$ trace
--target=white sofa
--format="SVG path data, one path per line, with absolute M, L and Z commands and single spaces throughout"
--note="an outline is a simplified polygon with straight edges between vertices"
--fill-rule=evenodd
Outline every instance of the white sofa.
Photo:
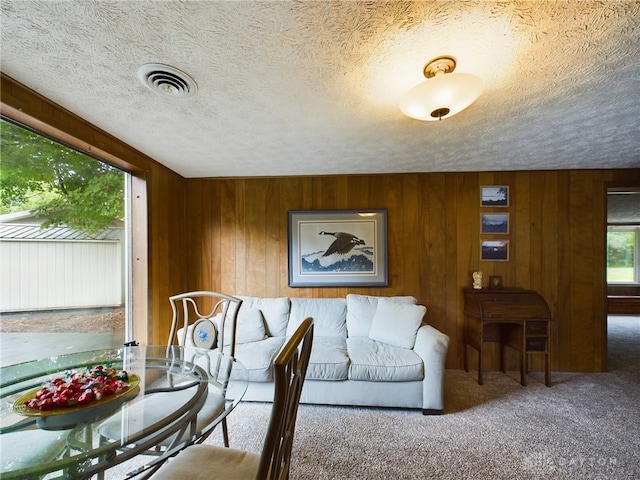
M 443 409 L 443 379 L 449 337 L 428 325 L 422 323 L 427 308 L 417 304 L 414 297 L 380 297 L 350 294 L 345 298 L 262 298 L 237 296 L 243 300 L 237 319 L 236 356 L 248 370 L 249 386 L 243 400 L 254 401 L 269 401 L 273 399 L 274 387 L 271 367 L 273 360 L 287 338 L 306 317 L 313 317 L 315 326 L 313 347 L 301 399 L 301 403 L 412 408 L 421 408 L 424 414 L 440 414 Z

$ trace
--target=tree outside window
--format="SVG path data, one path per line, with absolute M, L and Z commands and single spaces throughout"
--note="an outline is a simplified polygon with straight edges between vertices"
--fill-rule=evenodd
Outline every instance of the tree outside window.
M 123 172 L 109 165 L 10 122 L 0 120 L 2 150 L 0 174 L 0 214 L 27 210 L 44 220 L 43 228 L 64 225 L 76 230 L 92 234 L 124 220 L 124 189 Z

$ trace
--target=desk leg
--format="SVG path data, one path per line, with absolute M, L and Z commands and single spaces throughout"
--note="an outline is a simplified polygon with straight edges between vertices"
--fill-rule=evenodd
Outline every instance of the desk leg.
M 464 349 L 463 353 L 464 361 L 464 367 L 466 372 L 470 372 L 469 361 L 469 354 L 468 349 L 470 347 L 478 351 L 478 384 L 482 386 L 483 382 L 482 367 L 483 353 L 482 351 L 484 338 L 482 328 L 482 324 L 473 318 L 465 315 L 464 334 Z
M 483 386 L 482 365 L 482 346 L 478 350 L 478 384 Z M 465 343 L 464 348 L 464 368 L 466 372 L 470 371 L 469 365 L 468 352 L 469 345 Z M 476 347 L 471 347 L 474 348 Z
M 501 324 L 499 334 L 500 334 L 498 348 L 499 346 L 499 360 L 500 370 L 502 373 L 506 373 L 505 354 L 507 346 L 505 342 L 505 334 L 504 329 L 507 327 Z
M 522 332 L 521 355 L 521 363 L 520 367 L 521 381 L 521 386 L 527 386 L 527 379 L 526 377 L 527 373 L 527 369 L 526 367 L 528 358 L 527 354 L 526 343 L 526 324 L 522 326 Z
M 468 357 L 468 349 L 469 347 L 467 343 L 465 341 L 464 345 L 464 349 L 463 353 L 464 357 L 464 368 L 466 372 L 469 372 Z
M 545 322 L 547 323 L 546 334 L 546 342 L 545 365 L 545 384 L 548 388 L 551 386 L 550 373 L 550 363 L 551 345 L 551 341 L 550 322 Z
M 483 385 L 483 381 L 482 366 L 483 364 L 482 339 L 478 350 L 478 383 L 479 385 Z
M 551 386 L 550 377 L 550 354 L 547 352 L 545 355 L 545 384 L 548 388 L 549 387 Z

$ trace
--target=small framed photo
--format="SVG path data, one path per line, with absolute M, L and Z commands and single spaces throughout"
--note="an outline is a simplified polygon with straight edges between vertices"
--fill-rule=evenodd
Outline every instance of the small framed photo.
M 507 240 L 481 239 L 481 261 L 509 261 L 509 241 Z
M 509 213 L 481 213 L 481 234 L 509 234 Z
M 500 185 L 498 186 L 481 186 L 481 207 L 509 207 L 509 186 L 505 185 Z
M 490 276 L 490 280 L 489 285 L 491 289 L 501 289 L 503 288 L 502 277 L 500 276 Z

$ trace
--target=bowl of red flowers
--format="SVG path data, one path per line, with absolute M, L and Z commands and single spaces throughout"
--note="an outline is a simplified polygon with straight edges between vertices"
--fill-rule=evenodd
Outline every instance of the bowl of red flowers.
M 44 382 L 41 386 L 26 393 L 16 400 L 13 405 L 14 411 L 21 415 L 42 419 L 50 417 L 65 416 L 60 422 L 42 422 L 42 426 L 48 423 L 74 424 L 111 411 L 132 395 L 137 394 L 140 378 L 136 375 L 104 365 L 97 365 L 85 370 L 74 370 L 66 371 L 63 375 Z

